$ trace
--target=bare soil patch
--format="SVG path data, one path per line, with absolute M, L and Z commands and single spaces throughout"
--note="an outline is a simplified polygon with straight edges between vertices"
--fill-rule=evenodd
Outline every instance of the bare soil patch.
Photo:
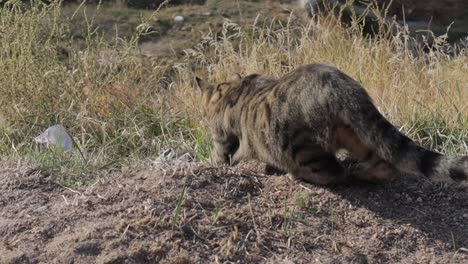
M 286 175 L 266 175 L 262 165 L 246 164 L 233 168 L 208 168 L 195 163 L 161 163 L 149 162 L 116 171 L 100 172 L 94 185 L 86 187 L 66 187 L 59 184 L 52 175 L 25 165 L 4 161 L 0 165 L 0 263 L 203 263 L 212 262 L 261 263 L 468 263 L 468 254 L 459 248 L 468 247 L 468 195 L 465 187 L 443 186 L 420 179 L 408 178 L 382 185 L 356 183 L 328 188 L 316 186 L 292 179 Z

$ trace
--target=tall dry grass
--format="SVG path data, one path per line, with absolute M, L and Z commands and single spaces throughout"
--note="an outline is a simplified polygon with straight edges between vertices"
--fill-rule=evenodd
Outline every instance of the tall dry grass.
M 36 0 L 28 4 L 18 1 L 9 1 L 0 10 L 0 155 L 31 153 L 36 147 L 31 140 L 49 126 L 55 124 L 63 124 L 73 136 L 87 158 L 98 163 L 107 163 L 136 154 L 152 155 L 165 145 L 177 144 L 191 133 L 188 121 L 173 110 L 164 81 L 168 66 L 140 55 L 137 39 L 144 29 L 134 31 L 138 33 L 131 39 L 124 40 L 117 35 L 113 41 L 104 41 L 95 29 L 100 25 L 93 25 L 93 17 L 86 14 L 82 15 L 86 20 L 87 32 L 82 38 L 75 39 L 68 28 L 74 22 L 73 17 L 63 17 L 60 0 L 48 5 Z M 86 9 L 79 9 L 75 12 L 86 12 Z
M 279 77 L 301 65 L 312 63 L 324 63 L 336 66 L 360 82 L 367 89 L 379 108 L 393 123 L 430 148 L 452 154 L 466 154 L 468 150 L 468 58 L 466 49 L 453 57 L 446 54 L 443 39 L 439 39 L 439 45 L 428 52 L 410 50 L 405 43 L 406 34 L 402 29 L 397 37 L 390 37 L 384 32 L 375 38 L 364 37 L 358 24 L 345 28 L 332 16 L 323 16 L 303 23 L 293 15 L 286 21 L 258 18 L 254 25 L 242 28 L 233 22 L 225 21 L 222 33 L 206 32 L 201 43 L 186 51 L 186 57 L 173 65 L 164 64 L 157 60 L 141 57 L 137 41 L 146 28 L 145 22 L 136 28 L 133 39 L 123 40 L 116 34 L 115 40 L 107 41 L 98 34 L 92 18 L 83 13 L 88 29 L 83 39 L 76 39 L 70 32 L 69 26 L 73 21 L 73 17 L 63 18 L 60 2 L 46 5 L 38 1 L 27 4 L 14 0 L 5 4 L 0 10 L 0 155 L 45 153 L 32 144 L 32 138 L 48 126 L 59 123 L 67 127 L 84 153 L 86 161 L 101 166 L 114 163 L 130 157 L 139 158 L 157 155 L 159 150 L 169 147 L 194 149 L 198 157 L 205 159 L 209 152 L 209 135 L 205 132 L 197 96 L 192 87 L 194 76 L 204 77 L 212 82 L 224 82 L 234 71 L 242 74 L 261 73 Z M 162 85 L 169 75 L 174 80 Z

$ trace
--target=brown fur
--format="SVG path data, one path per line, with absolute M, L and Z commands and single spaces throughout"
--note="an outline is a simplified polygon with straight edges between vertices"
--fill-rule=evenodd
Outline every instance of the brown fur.
M 212 158 L 214 162 L 235 164 L 241 160 L 256 159 L 286 171 L 307 181 L 319 184 L 328 184 L 344 181 L 348 174 L 334 156 L 339 149 L 346 149 L 361 162 L 354 173 L 357 177 L 372 181 L 381 181 L 396 177 L 398 170 L 413 173 L 422 174 L 435 180 L 450 181 L 466 180 L 468 176 L 468 157 L 449 157 L 423 148 L 401 133 L 381 115 L 366 92 L 356 81 L 337 69 L 326 65 L 315 64 L 301 67 L 278 80 L 268 76 L 258 75 L 250 75 L 243 78 L 235 74 L 231 81 L 215 85 L 211 85 L 197 78 L 197 83 L 202 92 L 204 111 L 212 133 L 214 144 Z

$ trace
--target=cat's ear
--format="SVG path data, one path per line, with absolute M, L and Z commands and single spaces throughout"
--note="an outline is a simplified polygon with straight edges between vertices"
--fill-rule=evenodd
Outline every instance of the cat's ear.
M 237 73 L 233 73 L 230 78 L 230 82 L 236 83 L 240 83 L 242 80 L 242 79 L 241 75 Z
M 195 81 L 196 83 L 195 88 L 200 91 L 202 92 L 206 90 L 209 86 L 210 88 L 210 84 L 207 82 L 198 77 L 195 77 Z

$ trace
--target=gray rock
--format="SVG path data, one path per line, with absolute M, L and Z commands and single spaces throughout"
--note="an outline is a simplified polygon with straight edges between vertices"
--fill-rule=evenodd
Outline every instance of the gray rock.
M 43 144 L 51 148 L 57 148 L 62 150 L 66 152 L 72 150 L 73 144 L 73 140 L 62 125 L 55 125 L 48 128 L 42 133 L 38 136 L 34 138 L 35 143 Z
M 394 17 L 400 26 L 406 26 L 411 36 L 415 37 L 419 41 L 427 37 L 429 43 L 434 40 L 428 30 L 432 31 L 437 37 L 445 34 L 449 27 L 448 36 L 448 42 L 453 43 L 457 43 L 468 37 L 468 0 L 395 0 L 391 1 L 387 0 L 376 0 L 379 6 L 380 10 L 387 10 L 386 22 L 390 25 Z M 345 22 L 350 21 L 353 13 L 359 16 L 365 14 L 367 5 L 370 1 L 354 1 L 353 6 L 345 6 L 346 0 L 301 0 L 301 5 L 312 15 L 320 11 L 326 12 L 330 11 L 333 6 L 343 9 L 343 19 Z M 372 13 L 368 13 L 365 20 L 367 24 L 363 27 L 365 32 L 371 34 L 378 31 L 378 17 Z

